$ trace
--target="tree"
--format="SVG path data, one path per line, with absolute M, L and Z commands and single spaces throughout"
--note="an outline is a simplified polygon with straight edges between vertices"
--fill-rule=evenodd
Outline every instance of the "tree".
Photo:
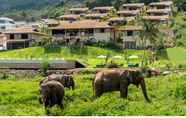
M 144 65 L 144 61 L 146 61 L 146 49 L 149 44 L 150 44 L 152 53 L 153 56 L 154 54 L 154 52 L 153 51 L 157 49 L 157 42 L 160 42 L 158 41 L 162 39 L 160 38 L 158 38 L 158 36 L 160 32 L 158 28 L 158 25 L 155 23 L 149 21 L 143 20 L 141 20 L 142 22 L 143 29 L 140 33 L 140 37 L 142 42 L 142 46 L 144 50 L 142 62 L 142 66 Z

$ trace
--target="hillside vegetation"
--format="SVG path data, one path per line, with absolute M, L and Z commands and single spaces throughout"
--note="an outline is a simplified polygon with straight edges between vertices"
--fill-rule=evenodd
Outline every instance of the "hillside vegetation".
M 23 49 L 10 51 L 1 52 L 0 54 L 0 58 L 4 58 L 13 59 L 17 58 L 28 59 L 34 59 L 32 58 L 40 59 L 38 58 L 47 59 L 64 59 L 69 60 L 73 59 L 74 60 L 78 60 L 83 63 L 84 63 L 89 67 L 95 67 L 97 63 L 98 64 L 103 63 L 105 59 L 96 58 L 99 57 L 97 56 L 103 55 L 105 56 L 109 54 L 110 55 L 113 57 L 116 56 L 121 56 L 124 58 L 122 59 L 115 60 L 118 61 L 121 63 L 125 63 L 124 56 L 124 51 L 119 49 L 104 48 L 91 46 L 85 46 L 87 47 L 80 49 L 82 48 L 76 47 L 78 48 L 72 47 L 67 47 L 55 48 L 45 49 L 41 47 L 36 47 Z M 141 55 L 142 53 L 142 51 L 138 50 L 128 50 L 127 53 L 128 57 L 130 55 Z
M 148 78 L 146 80 L 147 84 L 147 88 L 149 96 L 153 103 L 147 103 L 143 97 L 141 89 L 136 87 L 132 85 L 129 88 L 129 95 L 128 99 L 124 99 L 120 98 L 119 92 L 112 92 L 103 94 L 100 98 L 95 99 L 92 95 L 93 95 L 91 81 L 94 77 L 94 74 L 82 73 L 74 76 L 75 78 L 76 86 L 74 91 L 67 89 L 65 91 L 65 109 L 62 111 L 55 107 L 50 110 L 50 115 L 80 116 L 88 116 L 95 115 L 104 116 L 108 115 L 113 116 L 117 115 L 121 116 L 126 115 L 186 115 L 186 104 L 185 100 L 186 96 L 186 79 L 185 81 L 186 76 L 180 73 L 178 73 L 166 77 Z M 46 115 L 43 106 L 39 104 L 38 97 L 38 84 L 42 77 L 36 77 L 31 79 L 27 78 L 14 78 L 13 76 L 6 80 L 0 80 L 0 115 Z
M 141 50 L 125 50 L 115 49 L 107 47 L 86 46 L 85 48 L 76 48 L 64 47 L 65 46 L 58 48 L 50 48 L 46 49 L 41 47 L 35 47 L 23 49 L 9 51 L 1 52 L 0 54 L 0 58 L 13 59 L 35 59 L 33 58 L 40 59 L 38 58 L 45 59 L 55 59 L 78 60 L 83 63 L 87 65 L 89 67 L 94 67 L 98 64 L 104 63 L 106 59 L 102 59 L 98 58 L 98 56 L 103 55 L 105 56 L 109 54 L 111 57 L 111 59 L 113 59 L 112 57 L 117 56 L 121 56 L 124 58 L 120 59 L 114 59 L 113 61 L 117 62 L 119 64 L 126 64 L 125 56 L 127 55 L 127 57 L 131 55 L 136 55 L 141 56 L 143 55 L 143 51 Z M 161 64 L 159 65 L 170 63 L 175 64 L 173 65 L 178 66 L 178 64 L 186 64 L 186 48 L 176 47 L 174 48 L 170 48 L 161 50 L 158 54 L 159 59 L 160 60 L 154 63 L 159 63 Z M 138 62 L 137 60 L 138 64 L 140 62 L 140 58 Z

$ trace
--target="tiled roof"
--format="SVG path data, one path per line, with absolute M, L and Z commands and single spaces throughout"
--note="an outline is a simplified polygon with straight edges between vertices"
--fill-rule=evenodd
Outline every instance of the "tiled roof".
M 59 22 L 57 20 L 53 19 L 42 19 L 42 21 L 48 25 L 53 24 L 58 24 Z
M 5 34 L 12 33 L 31 33 L 35 32 L 33 28 L 29 27 L 18 27 L 20 28 L 15 28 L 8 30 L 4 32 Z
M 141 12 L 138 10 L 131 10 L 133 11 L 129 10 L 121 10 L 123 11 L 118 11 L 117 14 L 131 14 L 136 15 Z
M 87 11 L 90 9 L 86 7 L 84 8 L 72 8 L 68 11 L 83 11 L 81 12 Z
M 150 9 L 146 11 L 148 12 L 146 13 L 168 13 L 172 11 L 169 9 Z
M 92 29 L 101 28 L 111 28 L 108 24 L 108 22 L 101 22 L 93 20 L 83 20 L 79 21 L 75 21 L 73 22 L 64 21 L 60 22 L 60 25 L 56 27 L 51 27 L 51 29 L 87 29 L 94 28 Z
M 142 18 L 146 20 L 157 21 L 164 21 L 169 20 L 169 16 L 165 15 L 166 16 L 145 16 Z
M 93 17 L 91 18 L 97 17 L 101 17 L 99 18 L 105 17 L 108 15 L 104 13 L 105 14 L 101 13 L 103 14 L 99 13 L 92 13 L 90 14 L 86 14 L 85 17 Z
M 130 3 L 128 4 L 124 4 L 121 6 L 126 7 L 142 7 L 146 4 L 142 3 Z
M 114 18 L 110 18 L 109 21 L 124 21 L 126 19 L 123 17 L 112 17 Z
M 173 4 L 173 2 L 171 1 L 164 1 L 160 2 L 153 2 L 148 5 L 152 6 L 169 6 Z
M 15 28 L 8 30 L 2 33 L 7 34 L 35 34 L 39 35 L 48 36 L 47 34 L 43 33 L 42 33 L 31 27 L 17 27 L 19 28 Z
M 105 6 L 103 7 L 96 7 L 92 9 L 94 10 L 111 10 L 115 8 L 112 6 Z
M 63 15 L 58 18 L 69 18 L 76 19 L 80 17 L 80 15 L 68 14 L 64 15 Z

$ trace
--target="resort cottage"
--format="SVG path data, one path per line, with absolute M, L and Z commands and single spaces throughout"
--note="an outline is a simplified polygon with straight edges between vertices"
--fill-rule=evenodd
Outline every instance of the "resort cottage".
M 66 21 L 61 21 L 59 26 L 50 28 L 52 32 L 52 36 L 55 37 L 55 40 L 61 41 L 72 42 L 70 41 L 80 42 L 78 41 L 83 40 L 96 39 L 98 41 L 106 41 L 106 42 L 110 40 L 111 32 L 111 26 L 109 26 L 107 22 L 101 22 L 94 20 L 81 20 L 79 21 L 72 22 Z

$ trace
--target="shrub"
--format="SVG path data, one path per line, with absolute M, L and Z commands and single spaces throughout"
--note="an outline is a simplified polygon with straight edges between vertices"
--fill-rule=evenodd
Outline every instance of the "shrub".
M 175 97 L 178 98 L 186 99 L 186 84 L 181 84 L 180 86 L 176 88 L 175 93 Z

